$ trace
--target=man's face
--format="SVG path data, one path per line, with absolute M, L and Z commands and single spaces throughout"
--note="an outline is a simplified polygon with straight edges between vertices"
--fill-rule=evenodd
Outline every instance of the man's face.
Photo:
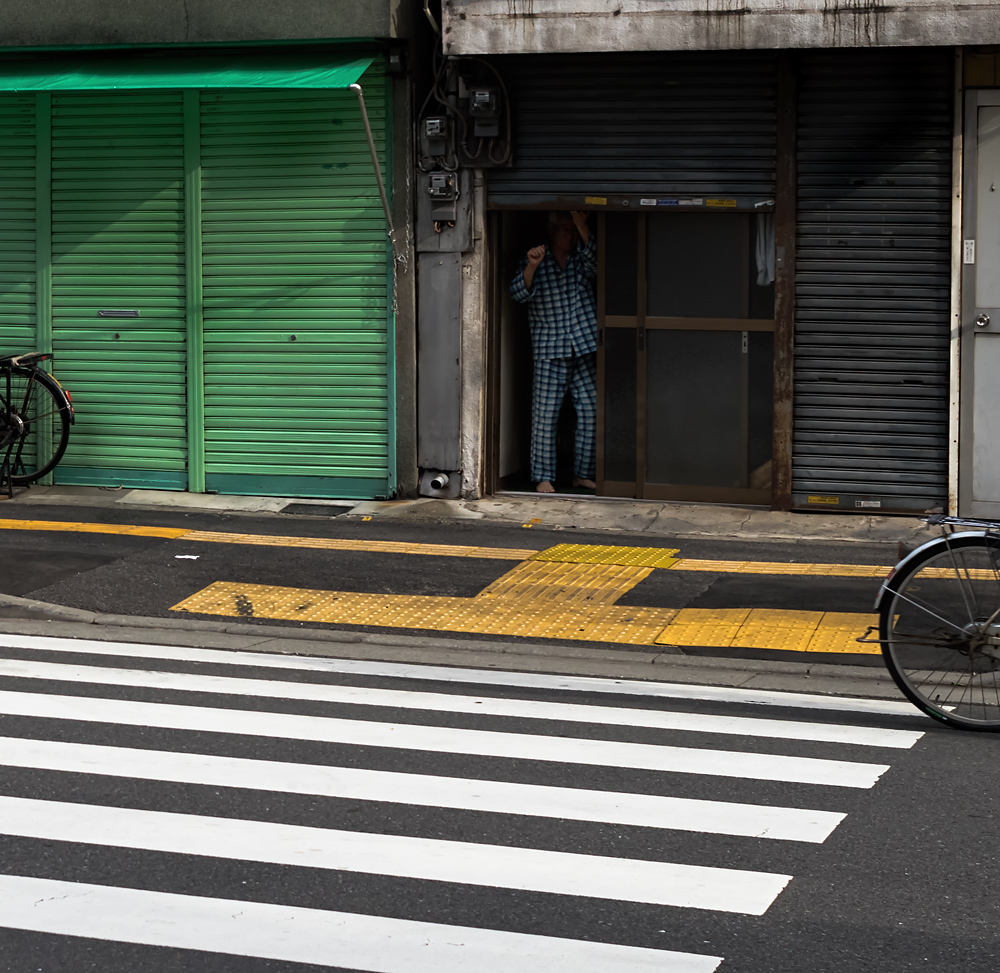
M 568 218 L 561 218 L 554 224 L 550 225 L 549 229 L 553 244 L 556 247 L 570 248 L 575 242 L 577 231 L 575 226 L 572 220 Z

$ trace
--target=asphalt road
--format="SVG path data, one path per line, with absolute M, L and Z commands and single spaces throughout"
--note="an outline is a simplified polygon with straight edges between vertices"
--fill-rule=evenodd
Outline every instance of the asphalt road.
M 171 617 L 170 607 L 218 581 L 379 594 L 440 595 L 471 598 L 514 566 L 507 560 L 216 544 L 146 537 L 52 531 L 0 530 L 0 592 L 99 612 Z M 891 565 L 897 552 L 888 544 L 774 543 L 668 539 L 618 533 L 522 528 L 478 522 L 414 523 L 363 521 L 353 518 L 130 510 L 19 504 L 1 519 L 128 524 L 248 533 L 536 549 L 567 543 L 679 548 L 683 557 L 708 559 Z M 659 608 L 766 608 L 869 613 L 879 586 L 877 579 L 737 575 L 711 572 L 655 571 L 620 598 L 619 605 Z M 340 626 L 376 632 L 367 626 Z M 265 619 L 251 619 L 261 625 L 271 624 Z M 769 649 L 756 653 L 767 659 Z
M 504 686 L 504 673 L 488 673 L 478 685 L 393 677 L 391 667 L 278 657 L 270 667 L 248 654 L 153 648 L 145 659 L 111 644 L 101 656 L 70 651 L 72 644 L 0 638 L 0 967 L 0 971 L 298 973 L 351 969 L 480 973 L 715 969 L 725 973 L 842 973 L 929 970 L 993 973 L 1000 962 L 996 822 L 998 737 L 947 730 L 894 704 L 858 703 L 858 712 L 803 708 L 792 695 L 767 706 L 742 704 L 738 690 L 715 690 L 715 699 L 589 692 Z M 666 806 L 643 803 L 668 798 L 704 803 Z

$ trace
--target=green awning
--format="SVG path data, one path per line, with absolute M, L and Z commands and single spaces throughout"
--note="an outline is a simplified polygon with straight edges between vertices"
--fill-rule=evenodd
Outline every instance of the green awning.
M 346 88 L 357 82 L 374 59 L 373 55 L 303 52 L 292 55 L 248 57 L 244 54 L 200 56 L 194 53 L 183 56 L 153 56 L 48 58 L 0 60 L 0 91 L 115 90 L 192 88 L 197 89 L 297 88 L 320 89 Z

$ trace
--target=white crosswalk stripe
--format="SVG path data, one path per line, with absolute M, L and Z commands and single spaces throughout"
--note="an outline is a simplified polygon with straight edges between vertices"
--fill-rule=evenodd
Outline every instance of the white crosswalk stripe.
M 245 663 L 262 668 L 290 669 L 413 680 L 509 687 L 533 690 L 553 690 L 584 691 L 595 694 L 634 695 L 649 699 L 676 699 L 727 702 L 834 712 L 862 713 L 872 715 L 912 715 L 912 705 L 906 701 L 841 697 L 809 693 L 775 691 L 738 687 L 667 683 L 654 681 L 467 668 L 408 663 L 298 656 L 245 650 L 237 656 Z M 138 659 L 165 659 L 233 665 L 237 654 L 230 650 L 113 642 L 40 636 L 6 635 L 3 642 L 10 647 L 29 648 L 39 652 L 82 652 L 98 655 L 128 655 Z
M 921 736 L 920 732 L 752 718 L 622 708 L 491 697 L 471 697 L 352 686 L 318 685 L 292 682 L 164 672 L 139 672 L 127 669 L 3 659 L 0 663 L 0 675 L 28 678 L 111 685 L 348 704 L 455 713 L 693 731 L 768 738 L 808 740 L 894 748 L 910 748 Z
M 889 765 L 746 752 L 679 747 L 423 725 L 330 718 L 102 698 L 0 692 L 0 714 L 240 734 L 366 746 L 606 766 L 634 769 L 829 785 L 866 789 L 872 787 Z
M 372 801 L 597 822 L 816 843 L 824 841 L 845 817 L 843 813 L 528 784 L 410 774 L 343 767 L 330 767 L 189 753 L 180 753 L 0 737 L 0 764 L 13 766 L 149 780 L 195 783 L 210 786 L 265 790 Z
M 822 844 L 846 818 L 831 796 L 871 789 L 890 765 L 865 758 L 911 749 L 923 734 L 916 731 L 719 713 L 655 692 L 656 707 L 628 707 L 581 702 L 566 688 L 556 700 L 531 698 L 532 687 L 483 680 L 483 695 L 434 669 L 425 680 L 453 687 L 416 691 L 397 684 L 416 675 L 353 671 L 340 660 L 298 660 L 210 650 L 0 636 L 12 657 L 0 660 L 1 766 L 21 772 L 0 785 L 0 834 L 37 852 L 40 872 L 0 862 L 0 928 L 384 973 L 505 973 L 533 969 L 554 973 L 712 973 L 723 959 L 697 950 L 505 929 L 502 912 L 489 927 L 408 915 L 405 895 L 388 899 L 370 914 L 345 909 L 334 888 L 300 901 L 248 899 L 239 886 L 215 886 L 209 862 L 342 875 L 377 883 L 407 882 L 516 895 L 570 897 L 585 912 L 587 901 L 762 917 L 792 879 L 778 864 L 742 867 L 740 861 L 661 860 L 656 837 L 689 833 L 777 849 L 782 843 Z M 183 891 L 148 888 L 127 870 L 112 880 L 88 881 L 94 859 L 74 847 L 114 854 L 156 855 L 159 868 L 203 876 L 204 895 L 186 878 Z M 804 790 L 786 805 L 698 796 L 698 787 L 719 778 L 740 786 L 820 787 L 814 802 Z M 643 828 L 645 855 L 589 845 L 587 827 Z M 381 827 L 380 816 L 393 807 L 435 814 L 442 824 L 429 834 L 418 817 L 402 833 Z M 610 789 L 560 784 L 546 767 L 612 776 Z M 302 823 L 302 799 L 348 803 L 363 814 L 345 821 L 308 805 L 310 824 Z M 52 875 L 51 843 L 63 843 L 76 871 Z M 260 668 L 296 673 L 288 679 L 259 678 Z M 522 821 L 538 822 L 531 838 L 517 841 Z M 41 791 L 31 791 L 32 774 L 45 776 Z M 253 793 L 268 800 L 265 818 Z M 720 748 L 713 734 L 733 742 Z
M 336 967 L 383 973 L 524 973 L 525 969 L 555 973 L 608 973 L 615 970 L 644 973 L 713 973 L 721 958 L 602 943 L 579 941 L 380 917 L 41 879 L 0 875 L 0 925 L 27 930 L 325 965 L 335 956 Z

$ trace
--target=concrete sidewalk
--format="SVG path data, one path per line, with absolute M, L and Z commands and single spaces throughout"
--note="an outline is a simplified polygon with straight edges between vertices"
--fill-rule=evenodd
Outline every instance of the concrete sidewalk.
M 333 501 L 270 497 L 251 497 L 144 490 L 36 486 L 0 503 L 1 517 L 16 517 L 19 504 L 128 508 L 138 510 L 164 509 L 256 514 L 290 514 L 301 516 L 363 518 L 402 522 L 443 522 L 469 520 L 547 528 L 634 533 L 674 539 L 710 538 L 751 541 L 797 540 L 844 543 L 905 543 L 912 546 L 939 534 L 914 517 L 785 512 L 753 507 L 555 496 L 510 495 L 478 500 Z

